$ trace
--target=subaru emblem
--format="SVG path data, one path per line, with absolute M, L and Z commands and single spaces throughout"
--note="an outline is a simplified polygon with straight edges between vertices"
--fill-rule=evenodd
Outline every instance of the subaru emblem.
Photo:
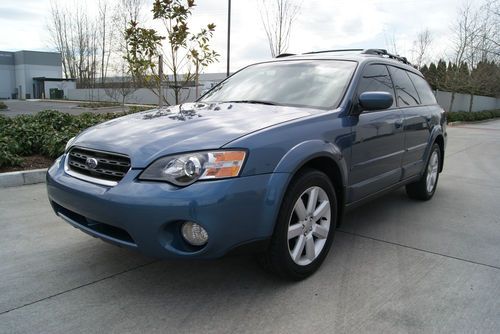
M 85 165 L 90 169 L 94 169 L 98 166 L 98 162 L 97 159 L 93 158 L 87 158 L 85 162 Z

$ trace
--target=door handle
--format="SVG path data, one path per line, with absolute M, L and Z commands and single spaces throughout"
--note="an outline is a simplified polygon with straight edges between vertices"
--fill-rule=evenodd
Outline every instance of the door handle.
M 401 118 L 400 120 L 396 120 L 395 123 L 395 128 L 401 128 L 403 124 L 403 120 Z

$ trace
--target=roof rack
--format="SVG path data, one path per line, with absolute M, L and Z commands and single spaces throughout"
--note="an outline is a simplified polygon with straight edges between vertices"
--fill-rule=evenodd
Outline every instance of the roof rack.
M 388 58 L 392 59 L 397 60 L 404 63 L 404 64 L 411 65 L 411 63 L 406 59 L 408 58 L 397 55 L 392 54 L 387 52 L 387 50 L 383 49 L 367 49 L 362 51 L 363 54 L 369 54 L 374 55 L 385 56 Z
M 411 66 L 411 63 L 406 59 L 408 58 L 389 53 L 386 49 L 331 49 L 333 50 L 328 50 L 314 51 L 303 53 L 303 55 L 319 54 L 324 53 L 347 52 L 359 52 L 362 54 L 376 55 L 396 60 Z M 275 57 L 277 58 L 281 58 L 296 55 L 289 53 L 283 53 Z
M 282 58 L 292 56 L 296 54 L 288 53 L 283 53 L 278 55 L 274 58 Z
M 351 52 L 355 51 L 357 52 L 364 51 L 364 49 L 336 49 L 334 50 L 330 50 L 314 51 L 303 53 L 304 54 L 317 54 L 324 53 L 341 52 Z

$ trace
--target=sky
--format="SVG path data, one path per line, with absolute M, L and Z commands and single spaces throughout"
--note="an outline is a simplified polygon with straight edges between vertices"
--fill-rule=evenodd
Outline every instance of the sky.
M 300 53 L 317 50 L 353 48 L 382 48 L 391 49 L 391 41 L 395 39 L 399 54 L 410 58 L 414 40 L 419 32 L 428 28 L 432 36 L 432 58 L 444 57 L 450 54 L 452 47 L 451 28 L 459 7 L 464 3 L 459 0 L 295 0 L 301 3 L 301 9 L 293 25 L 288 53 Z M 50 8 L 51 0 L 0 0 L 0 25 L 2 29 L 0 36 L 0 50 L 7 51 L 28 50 L 53 51 L 47 27 L 50 16 Z M 259 0 L 232 0 L 231 49 L 231 72 L 249 64 L 268 59 L 271 55 L 261 20 Z M 221 56 L 218 63 L 210 66 L 205 72 L 225 72 L 226 65 L 227 31 L 227 0 L 199 0 L 191 18 L 193 29 L 209 23 L 216 23 L 216 29 L 212 46 Z M 78 0 L 86 4 L 87 10 L 91 13 L 97 13 L 97 0 Z M 145 3 L 145 12 L 149 14 L 152 0 Z M 148 19 L 144 26 L 156 27 L 155 23 Z

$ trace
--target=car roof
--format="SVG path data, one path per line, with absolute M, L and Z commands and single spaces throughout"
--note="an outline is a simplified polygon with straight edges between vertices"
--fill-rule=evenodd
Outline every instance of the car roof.
M 374 61 L 392 65 L 409 70 L 421 76 L 423 75 L 416 69 L 403 57 L 393 55 L 382 49 L 369 49 L 365 50 L 359 49 L 354 49 L 350 50 L 335 50 L 317 51 L 300 54 L 282 54 L 275 58 L 275 61 L 300 60 L 335 60 L 354 61 L 361 63 L 374 62 Z

